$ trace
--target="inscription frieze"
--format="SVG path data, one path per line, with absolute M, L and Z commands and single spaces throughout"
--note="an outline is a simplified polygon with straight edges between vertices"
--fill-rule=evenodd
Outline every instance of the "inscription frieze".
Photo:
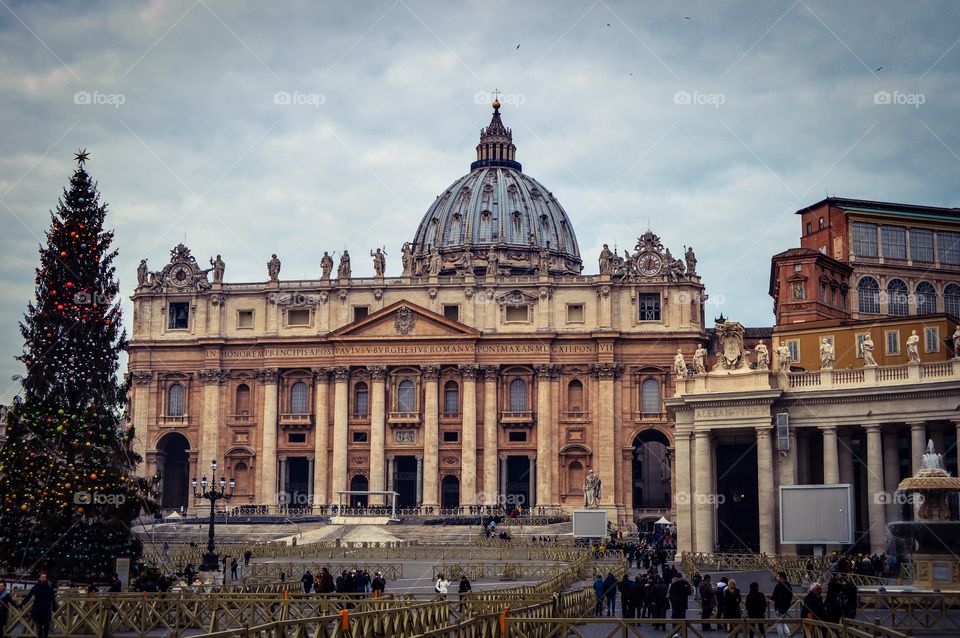
M 467 355 L 486 354 L 591 354 L 606 350 L 603 343 L 599 348 L 594 344 L 559 344 L 553 345 L 542 343 L 505 343 L 491 344 L 457 343 L 424 344 L 382 343 L 380 344 L 338 344 L 303 347 L 271 347 L 260 349 L 226 350 L 219 354 L 222 359 L 233 360 L 252 360 L 276 358 L 310 358 L 336 356 L 383 355 L 463 354 Z

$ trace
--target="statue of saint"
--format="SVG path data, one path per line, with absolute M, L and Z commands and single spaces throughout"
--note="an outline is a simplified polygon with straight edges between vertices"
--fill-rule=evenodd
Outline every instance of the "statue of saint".
M 402 275 L 406 277 L 412 275 L 412 248 L 410 242 L 405 242 L 401 249 L 401 259 L 403 271 Z
M 834 347 L 828 338 L 822 338 L 819 351 L 821 363 L 821 369 L 825 370 L 829 370 L 833 368 L 833 364 L 835 360 L 835 352 Z
M 869 333 L 868 333 L 861 343 L 861 349 L 865 367 L 873 366 L 877 366 L 877 363 L 874 357 L 874 352 L 875 346 Z
M 338 268 L 338 279 L 349 279 L 351 276 L 351 268 L 350 257 L 348 251 L 344 250 L 341 256 Z
M 603 248 L 599 257 L 599 274 L 612 274 L 614 256 L 607 244 L 603 244 Z
M 916 330 L 913 330 L 911 336 L 907 339 L 906 344 L 908 359 L 909 363 L 920 363 L 919 346 L 920 338 Z
M 761 370 L 769 370 L 770 361 L 769 358 L 769 352 L 767 346 L 760 340 L 755 347 L 756 357 L 757 355 L 756 369 Z
M 137 269 L 137 276 L 138 286 L 143 286 L 147 284 L 150 273 L 149 272 L 146 259 L 142 259 Z M 958 326 L 958 331 L 960 331 L 960 326 Z
M 587 509 L 598 509 L 601 496 L 601 479 L 590 469 L 584 480 L 583 488 L 584 494 L 584 507 Z
M 693 361 L 696 373 L 697 374 L 705 374 L 707 362 L 706 359 L 708 353 L 703 344 L 699 344 L 694 354 Z
M 468 249 L 463 252 L 458 265 L 464 270 L 465 274 L 472 276 L 474 273 L 474 260 L 472 251 Z
M 433 252 L 431 253 L 429 265 L 429 275 L 434 276 L 439 275 L 442 269 L 443 262 L 442 257 L 438 248 L 434 248 Z
M 494 278 L 498 273 L 498 267 L 497 256 L 494 250 L 487 251 L 486 260 L 487 264 L 486 265 L 485 276 L 488 278 Z
M 272 254 L 271 260 L 267 262 L 267 268 L 270 281 L 277 281 L 278 279 L 281 267 L 281 263 L 276 254 Z
M 549 274 L 550 257 L 548 249 L 542 247 L 538 255 L 538 271 L 540 275 L 545 275 Z
M 370 254 L 373 259 L 373 263 L 376 277 L 383 277 L 385 270 L 385 254 L 379 247 L 374 251 L 370 251 Z
M 675 373 L 678 379 L 686 379 L 688 374 L 687 366 L 681 349 L 678 348 L 677 353 L 674 358 L 674 365 Z
M 954 358 L 960 358 L 960 325 L 958 325 L 955 330 L 952 336 L 952 340 L 954 349 Z
M 694 251 L 692 247 L 687 247 L 685 252 L 686 270 L 688 275 L 692 275 L 696 274 L 696 270 L 697 260 Z
M 790 373 L 791 356 L 789 347 L 785 343 L 781 343 L 776 349 L 778 367 L 778 371 L 783 374 Z
M 321 259 L 320 264 L 322 272 L 322 279 L 329 280 L 333 269 L 334 263 L 332 258 L 327 251 L 324 251 L 324 255 Z
M 213 267 L 214 283 L 222 283 L 225 271 L 225 263 L 218 253 L 215 260 L 211 258 L 210 263 Z

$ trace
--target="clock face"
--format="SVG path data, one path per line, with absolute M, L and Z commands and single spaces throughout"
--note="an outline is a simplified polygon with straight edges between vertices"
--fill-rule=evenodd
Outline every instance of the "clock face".
M 190 281 L 192 277 L 192 271 L 188 266 L 181 264 L 174 266 L 170 273 L 170 281 L 177 286 L 186 286 Z
M 658 254 L 651 252 L 644 252 L 639 255 L 637 259 L 637 270 L 643 275 L 649 277 L 659 274 L 663 265 L 662 259 Z

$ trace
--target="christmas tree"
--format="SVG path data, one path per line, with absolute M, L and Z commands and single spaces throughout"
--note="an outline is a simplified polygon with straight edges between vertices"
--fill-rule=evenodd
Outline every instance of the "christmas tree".
M 125 346 L 113 261 L 118 253 L 110 249 L 114 233 L 102 229 L 108 206 L 99 204 L 99 191 L 84 167 L 89 155 L 83 150 L 75 156 L 78 165 L 51 218 L 45 246 L 40 246 L 40 267 L 36 269 L 35 298 L 19 327 L 26 343 L 18 359 L 26 365 L 21 391 L 8 413 L 7 442 L 0 451 L 0 563 L 5 570 L 32 574 L 42 569 L 59 578 L 89 578 L 112 574 L 115 557 L 138 557 L 141 547 L 130 526 L 148 502 L 150 483 L 132 476 L 139 459 L 132 449 L 133 430 L 123 427 L 127 385 L 118 380 L 119 353 Z

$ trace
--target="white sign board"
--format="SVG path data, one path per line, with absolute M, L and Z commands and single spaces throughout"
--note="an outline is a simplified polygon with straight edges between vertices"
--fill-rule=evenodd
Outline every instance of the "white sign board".
M 780 486 L 780 543 L 787 544 L 821 545 L 826 544 L 853 544 L 853 517 L 852 486 L 848 484 L 832 484 L 828 485 Z
M 603 538 L 608 535 L 607 528 L 607 510 L 593 509 L 587 510 L 575 510 L 573 513 L 573 538 Z

